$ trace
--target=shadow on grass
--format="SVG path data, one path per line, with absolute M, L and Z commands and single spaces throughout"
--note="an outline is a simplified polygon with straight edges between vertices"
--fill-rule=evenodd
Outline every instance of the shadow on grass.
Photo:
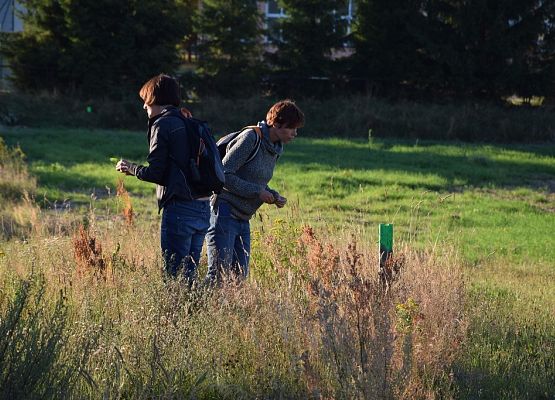
M 490 320 L 488 329 L 472 333 L 474 340 L 470 345 L 474 360 L 471 366 L 461 365 L 455 368 L 455 374 L 460 393 L 459 398 L 469 399 L 555 399 L 555 371 L 553 362 L 555 343 L 551 332 L 543 332 L 535 326 L 530 327 L 513 325 L 498 325 L 495 320 Z
M 314 169 L 319 170 L 342 170 L 369 171 L 367 176 L 334 176 L 334 188 L 339 189 L 338 196 L 344 191 L 350 192 L 354 186 L 381 185 L 381 180 L 372 170 L 426 175 L 431 174 L 444 178 L 444 183 L 426 182 L 426 180 L 408 181 L 400 179 L 397 184 L 410 190 L 455 191 L 464 186 L 494 188 L 515 188 L 519 187 L 545 190 L 551 193 L 555 192 L 555 167 L 531 159 L 520 162 L 494 160 L 487 156 L 478 156 L 476 152 L 470 151 L 468 156 L 439 154 L 437 149 L 428 151 L 420 149 L 411 151 L 406 147 L 401 151 L 394 151 L 389 143 L 382 147 L 371 148 L 347 142 L 343 142 L 340 146 L 304 140 L 295 143 L 286 149 L 282 162 L 299 165 L 303 171 Z M 108 178 L 104 175 L 95 175 L 89 171 L 88 173 L 69 172 L 67 169 L 84 162 L 96 161 L 94 154 L 88 154 L 78 161 L 57 163 L 32 171 L 37 175 L 40 185 L 67 191 L 90 192 L 94 188 L 113 187 L 116 178 Z M 109 163 L 104 166 L 98 165 L 99 170 L 113 168 Z M 130 187 L 132 192 L 137 191 Z
M 401 150 L 393 151 L 394 142 L 384 142 L 370 148 L 356 143 L 342 142 L 338 145 L 303 140 L 299 140 L 288 147 L 282 162 L 301 165 L 303 169 L 349 169 L 357 171 L 366 170 L 377 170 L 421 174 L 434 174 L 444 178 L 448 182 L 446 186 L 410 184 L 411 188 L 438 189 L 453 189 L 458 186 L 489 187 L 530 187 L 536 189 L 541 188 L 553 192 L 555 177 L 555 162 L 551 165 L 530 159 L 515 161 L 496 160 L 487 155 L 482 155 L 470 146 L 467 155 L 457 155 L 439 154 L 437 149 L 428 151 L 429 146 L 420 146 L 411 151 L 404 143 Z M 363 183 L 373 183 L 369 176 L 369 182 Z
M 529 379 L 531 375 L 523 374 L 518 367 L 506 365 L 506 370 L 493 372 L 484 370 L 476 369 L 469 371 L 458 371 L 456 378 L 458 382 L 459 392 L 457 398 L 464 399 L 529 399 L 546 400 L 555 398 L 555 391 L 552 386 L 553 378 L 546 377 L 543 382 L 539 382 L 535 379 L 535 384 L 531 384 Z
M 360 140 L 329 140 L 301 138 L 287 146 L 281 163 L 299 165 L 303 171 L 314 169 L 319 170 L 332 170 L 347 169 L 369 172 L 367 177 L 357 177 L 357 184 L 381 184 L 371 170 L 383 170 L 389 172 L 436 175 L 443 178 L 445 183 L 415 182 L 399 181 L 399 185 L 414 189 L 455 191 L 465 186 L 495 188 L 531 188 L 555 192 L 555 163 L 548 163 L 543 159 L 537 160 L 530 155 L 550 156 L 555 153 L 555 145 L 506 146 L 486 145 L 475 145 L 458 142 L 412 142 L 404 140 L 376 140 L 370 145 Z M 13 129 L 3 133 L 7 143 L 14 145 L 19 143 L 32 164 L 44 164 L 46 168 L 33 168 L 33 172 L 38 175 L 41 186 L 57 187 L 66 190 L 86 191 L 114 184 L 104 174 L 84 173 L 69 173 L 64 170 L 83 163 L 97 164 L 98 171 L 114 167 L 108 163 L 111 157 L 123 157 L 143 163 L 149 150 L 144 132 L 109 131 L 77 129 Z M 496 160 L 492 156 L 509 150 L 515 154 L 515 160 Z M 354 177 L 345 177 L 351 188 Z M 523 157 L 518 157 L 519 152 L 523 153 Z

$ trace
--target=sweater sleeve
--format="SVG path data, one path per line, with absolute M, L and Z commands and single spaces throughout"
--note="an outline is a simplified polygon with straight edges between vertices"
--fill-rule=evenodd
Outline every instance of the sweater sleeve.
M 163 128 L 159 125 L 155 125 L 152 130 L 150 140 L 150 144 L 149 153 L 147 158 L 148 166 L 134 165 L 129 169 L 131 173 L 141 180 L 155 183 L 160 185 L 164 185 L 164 179 L 167 167 L 170 161 L 169 154 L 168 135 L 164 135 L 162 131 Z
M 230 143 L 230 147 L 227 152 L 223 160 L 224 171 L 226 179 L 224 189 L 238 196 L 246 198 L 256 198 L 265 189 L 265 185 L 256 184 L 243 179 L 237 175 L 237 171 L 245 164 L 251 153 L 255 149 L 256 141 L 256 133 L 252 130 L 247 130 L 239 135 L 235 140 Z
M 272 194 L 276 199 L 281 196 L 277 191 L 273 189 L 268 186 L 266 186 L 265 190 L 266 190 Z

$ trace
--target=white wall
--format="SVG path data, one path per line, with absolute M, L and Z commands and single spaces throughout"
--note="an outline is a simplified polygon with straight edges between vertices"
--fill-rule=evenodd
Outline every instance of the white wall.
M 0 31 L 5 32 L 17 32 L 23 30 L 23 23 L 16 13 L 16 9 L 19 11 L 24 11 L 23 7 L 14 0 L 0 0 Z
M 17 15 L 16 11 L 24 11 L 24 8 L 14 0 L 0 0 L 0 32 L 18 32 L 23 30 L 23 22 Z M 8 90 L 10 86 L 8 78 L 10 74 L 10 70 L 5 59 L 0 54 L 0 90 Z

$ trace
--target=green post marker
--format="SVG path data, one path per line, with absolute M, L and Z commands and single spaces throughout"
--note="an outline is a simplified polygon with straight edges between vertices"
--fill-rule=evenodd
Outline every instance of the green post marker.
M 385 265 L 388 258 L 391 257 L 393 250 L 393 224 L 379 224 L 379 240 L 380 262 L 380 275 L 385 279 L 384 271 Z
M 88 113 L 92 113 L 92 106 L 87 106 L 86 108 L 86 112 Z

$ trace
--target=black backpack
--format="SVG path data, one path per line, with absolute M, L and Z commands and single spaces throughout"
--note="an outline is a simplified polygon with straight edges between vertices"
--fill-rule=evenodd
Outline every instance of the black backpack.
M 189 182 L 198 193 L 208 193 L 210 192 L 219 193 L 223 187 L 225 182 L 225 176 L 219 151 L 210 129 L 205 121 L 182 115 L 179 117 L 195 126 L 194 130 L 198 137 L 198 145 L 191 153 L 191 157 L 189 160 L 188 168 L 189 174 L 186 175 L 193 181 Z M 178 165 L 183 171 L 184 167 Z
M 236 132 L 229 133 L 218 140 L 217 145 L 220 157 L 222 161 L 226 154 L 229 143 L 245 130 L 252 129 L 256 132 L 257 136 L 255 146 L 247 159 L 245 163 L 246 164 L 254 159 L 259 150 L 262 138 L 262 132 L 259 126 L 248 126 Z

